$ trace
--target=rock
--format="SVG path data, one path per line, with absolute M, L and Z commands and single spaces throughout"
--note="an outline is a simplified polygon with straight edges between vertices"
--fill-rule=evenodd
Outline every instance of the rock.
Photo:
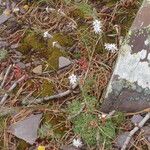
M 133 115 L 131 119 L 131 122 L 135 125 L 139 124 L 142 120 L 144 118 L 142 116 L 138 114 L 139 115 Z
M 17 65 L 21 68 L 23 69 L 27 66 L 22 62 L 18 62 Z
M 42 73 L 42 65 L 39 65 L 33 69 L 32 72 L 36 74 L 41 75 Z
M 61 69 L 70 65 L 71 63 L 72 62 L 68 59 L 62 56 L 60 57 L 59 58 L 59 69 Z
M 150 34 L 149 32 L 150 18 L 149 20 L 150 12 L 150 6 L 148 3 L 149 0 L 145 0 L 142 5 L 138 12 L 125 40 L 121 45 L 120 48 L 120 52 L 118 56 L 118 58 L 116 62 L 116 66 L 114 67 L 114 71 L 111 78 L 107 89 L 105 93 L 105 100 L 104 100 L 100 110 L 101 112 L 108 113 L 114 110 L 116 110 L 124 112 L 136 112 L 141 111 L 147 108 L 150 108 L 150 97 L 149 99 L 150 91 L 150 67 L 149 63 L 150 59 L 150 48 L 149 50 L 150 42 L 149 38 Z
M 33 114 L 23 120 L 22 121 L 18 121 L 18 122 L 11 125 L 10 124 L 9 131 L 9 132 L 16 136 L 17 137 L 24 140 L 28 143 L 30 144 L 34 144 L 38 136 L 37 135 L 37 131 L 39 127 L 39 125 L 41 121 L 42 114 L 33 115 Z
M 123 145 L 125 141 L 129 134 L 129 132 L 125 132 L 121 134 L 117 137 L 115 144 L 115 146 L 118 146 L 116 147 L 121 148 Z M 133 141 L 135 140 L 131 139 L 131 143 L 135 142 Z M 128 148 L 130 145 L 129 143 Z
M 5 14 L 4 12 L 1 16 L 0 14 L 0 25 L 7 21 L 11 16 L 11 15 L 7 13 L 7 11 L 5 11 Z

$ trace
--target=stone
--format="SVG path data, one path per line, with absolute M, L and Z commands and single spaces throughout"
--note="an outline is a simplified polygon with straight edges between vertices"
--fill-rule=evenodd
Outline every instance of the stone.
M 137 125 L 142 121 L 143 117 L 141 115 L 137 114 L 138 115 L 133 115 L 131 119 L 131 122 L 135 125 Z
M 37 133 L 37 131 L 39 127 L 39 125 L 41 121 L 42 114 L 37 114 L 35 115 L 31 114 L 30 116 L 21 121 L 19 121 L 11 125 L 10 124 L 9 131 L 9 132 L 16 136 L 17 137 L 23 140 L 32 145 L 33 144 L 34 144 L 38 136 Z
M 125 141 L 129 134 L 129 132 L 125 132 L 121 134 L 117 137 L 117 138 L 115 142 L 115 146 L 119 148 L 121 148 L 123 145 Z M 132 138 L 130 143 L 133 143 L 134 142 L 133 138 Z M 132 145 L 131 144 L 129 144 L 128 147 Z
M 61 69 L 70 65 L 71 63 L 72 62 L 68 59 L 62 56 L 60 57 L 59 58 L 59 69 Z
M 105 99 L 101 107 L 101 111 L 107 113 L 113 110 L 117 110 L 125 112 L 137 112 L 143 110 L 147 108 L 150 108 L 150 29 L 150 18 L 149 20 L 150 12 L 150 4 L 149 0 L 145 0 L 140 8 L 134 21 L 125 40 L 121 46 L 117 61 L 105 95 Z
M 42 65 L 39 65 L 33 69 L 32 72 L 36 74 L 41 75 L 42 73 Z
M 11 15 L 7 13 L 7 9 L 1 16 L 0 14 L 0 25 L 6 22 L 11 16 Z
M 25 69 L 26 65 L 22 62 L 18 62 L 17 64 L 20 68 Z

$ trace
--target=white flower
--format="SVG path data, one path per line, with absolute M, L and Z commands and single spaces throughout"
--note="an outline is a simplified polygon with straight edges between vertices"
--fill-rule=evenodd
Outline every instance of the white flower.
M 81 140 L 79 139 L 73 139 L 73 146 L 78 147 L 76 148 L 81 148 L 83 145 Z
M 43 37 L 46 38 L 52 38 L 52 35 L 49 34 L 47 30 L 45 33 L 44 31 Z
M 112 52 L 113 53 L 119 49 L 117 48 L 116 44 L 105 43 L 105 45 L 104 45 L 106 50 Z
M 14 11 L 15 13 L 20 11 L 21 10 L 17 7 L 13 9 L 13 13 Z
M 98 34 L 102 32 L 102 28 L 101 30 L 102 26 L 102 25 L 101 21 L 100 21 L 96 19 L 96 20 L 93 21 L 93 28 L 95 33 Z
M 77 82 L 77 76 L 73 74 L 71 76 L 70 75 L 68 79 L 70 80 L 70 85 L 74 86 Z

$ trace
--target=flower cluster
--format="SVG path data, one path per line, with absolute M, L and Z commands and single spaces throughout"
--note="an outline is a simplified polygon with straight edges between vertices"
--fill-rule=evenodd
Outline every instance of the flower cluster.
M 71 85 L 73 86 L 77 84 L 77 76 L 73 74 L 70 76 L 68 77 L 70 78 L 68 78 L 70 82 L 70 86 Z
M 102 31 L 102 25 L 101 21 L 100 21 L 96 19 L 93 21 L 93 27 L 94 31 L 96 34 L 100 34 Z
M 113 53 L 117 51 L 118 49 L 116 45 L 116 44 L 105 43 L 105 45 L 104 45 L 106 50 L 112 52 Z
M 81 140 L 79 139 L 73 139 L 73 146 L 75 146 L 77 148 L 81 148 L 83 145 Z

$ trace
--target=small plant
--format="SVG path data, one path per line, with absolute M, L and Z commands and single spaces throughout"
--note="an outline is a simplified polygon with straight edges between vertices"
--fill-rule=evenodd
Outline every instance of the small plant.
M 81 136 L 84 142 L 89 145 L 92 146 L 96 144 L 96 134 L 99 129 L 98 128 L 98 124 L 96 116 L 91 114 L 83 113 L 79 115 L 73 120 L 73 130 L 76 134 Z
M 97 103 L 98 103 L 96 98 L 92 96 L 87 95 L 87 93 L 82 93 L 85 95 L 84 96 L 83 100 L 75 100 L 71 103 L 68 105 L 68 109 L 69 117 L 71 117 L 71 121 L 73 125 L 73 129 L 74 133 L 80 136 L 87 145 L 91 147 L 96 145 L 99 144 L 105 143 L 105 147 L 108 149 L 111 148 L 112 142 L 115 137 L 118 130 L 117 130 L 120 125 L 124 120 L 125 118 L 123 114 L 119 112 L 116 113 L 112 118 L 108 119 L 104 122 L 95 114 L 94 113 L 97 109 Z

